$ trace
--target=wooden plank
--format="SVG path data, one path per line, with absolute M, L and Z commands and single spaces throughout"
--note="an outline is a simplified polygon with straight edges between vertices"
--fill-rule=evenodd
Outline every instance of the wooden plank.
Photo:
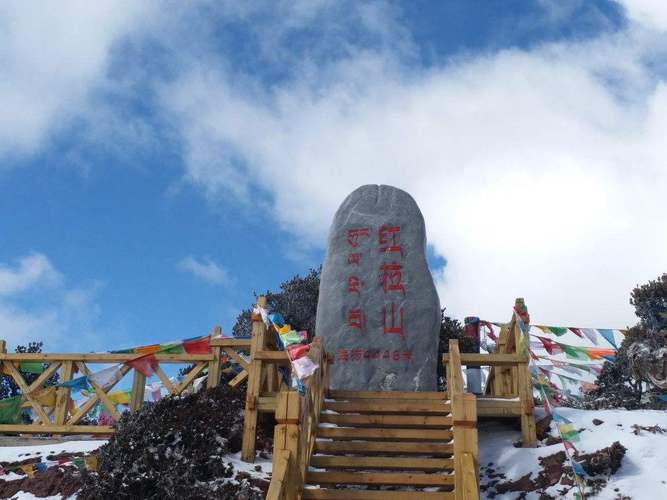
M 461 365 L 466 366 L 509 366 L 521 363 L 527 363 L 526 358 L 518 354 L 495 354 L 461 353 L 460 356 Z M 448 363 L 450 358 L 450 354 L 446 353 L 443 356 L 443 362 Z
M 249 363 L 242 357 L 232 348 L 226 347 L 228 348 L 224 348 L 224 351 L 245 370 L 247 370 Z
M 268 491 L 267 490 L 266 500 L 281 500 L 285 498 L 285 491 L 287 487 L 287 476 L 291 454 L 289 450 L 282 450 L 277 452 L 273 460 L 272 475 Z
M 227 383 L 230 387 L 234 388 L 248 377 L 248 371 L 244 370 Z
M 55 433 L 62 434 L 114 434 L 114 427 L 106 426 L 82 425 L 57 425 L 53 424 L 36 426 L 37 425 L 5 424 L 0 424 L 0 434 L 5 433 L 15 433 L 32 434 L 30 433 L 47 434 Z
M 337 390 L 331 390 L 328 394 L 328 398 L 339 400 L 376 399 L 387 399 L 394 400 L 398 399 L 419 400 L 446 400 L 448 395 L 444 392 L 411 392 L 389 391 L 359 391 Z
M 257 397 L 257 411 L 265 413 L 270 413 L 275 411 L 277 402 L 275 397 Z
M 211 340 L 210 344 L 211 346 L 228 347 L 234 347 L 249 348 L 251 344 L 251 339 L 222 338 L 216 338 Z
M 285 364 L 289 364 L 289 360 L 285 351 L 268 351 L 264 350 L 262 351 L 258 351 L 253 358 L 255 360 L 259 360 L 271 363 Z
M 449 403 L 442 403 L 435 401 L 419 401 L 405 402 L 363 400 L 348 402 L 337 402 L 325 401 L 323 404 L 323 409 L 339 412 L 354 413 L 395 414 L 412 414 L 416 413 L 439 414 L 450 414 L 451 407 Z
M 454 452 L 452 443 L 406 442 L 372 441 L 367 442 L 347 441 L 333 441 L 317 440 L 315 446 L 315 451 L 329 454 L 340 453 L 358 453 L 366 455 L 371 453 L 386 454 L 410 454 L 433 455 L 450 455 Z
M 397 457 L 369 457 L 347 456 L 322 456 L 316 455 L 311 458 L 310 465 L 317 468 L 336 469 L 355 469 L 418 470 L 432 471 L 453 470 L 454 466 L 454 460 L 450 458 Z
M 462 498 L 465 500 L 479 500 L 479 481 L 477 472 L 478 466 L 475 464 L 473 455 L 466 452 L 462 454 L 461 460 L 462 462 L 463 476 L 462 487 L 463 493 Z
M 55 361 L 82 361 L 90 363 L 122 363 L 133 360 L 137 358 L 137 354 L 133 353 L 111 354 L 113 353 L 44 353 L 10 353 L 6 354 L 0 353 L 0 360 L 11 361 L 35 361 L 47 363 Z M 157 353 L 153 355 L 159 362 L 166 363 L 179 363 L 177 364 L 191 363 L 199 361 L 210 361 L 214 358 L 212 354 L 161 354 Z
M 21 390 L 23 396 L 32 406 L 40 422 L 45 425 L 51 423 L 48 416 L 42 407 L 33 397 L 27 384 L 20 373 L 14 365 L 13 363 L 5 363 L 11 376 Z
M 175 386 L 173 394 L 180 395 L 194 380 L 203 370 L 207 365 L 203 363 L 198 363 L 193 367 L 191 371 L 186 374 L 182 381 Z
M 131 411 L 138 411 L 142 407 L 144 400 L 145 392 L 145 388 L 146 378 L 144 374 L 139 371 L 135 369 L 133 376 L 133 382 L 131 395 L 130 402 L 130 407 Z
M 29 391 L 32 392 L 41 387 L 56 371 L 60 367 L 61 363 L 59 362 L 53 362 L 39 375 L 37 379 L 35 379 L 29 387 Z
M 258 417 L 257 400 L 260 394 L 262 378 L 262 361 L 256 357 L 257 353 L 265 348 L 266 342 L 266 326 L 261 319 L 253 317 L 252 328 L 252 337 L 250 351 L 251 363 L 248 369 L 248 382 L 246 394 L 243 437 L 242 442 L 242 450 L 241 457 L 243 461 L 252 463 L 255 459 L 255 449 L 257 418 Z M 266 297 L 260 296 L 257 301 L 257 307 L 266 309 Z
M 80 421 L 80 419 L 88 413 L 99 400 L 99 396 L 96 391 L 84 404 L 80 406 L 77 410 L 71 417 L 67 423 L 67 425 L 73 425 Z M 122 376 L 124 376 L 132 369 L 128 366 L 124 365 L 120 368 Z M 110 392 L 120 380 L 105 389 L 107 393 Z
M 115 406 L 105 391 L 112 389 L 109 387 L 103 388 L 89 378 L 91 374 L 87 367 L 83 361 L 75 362 L 81 373 L 87 376 L 89 384 L 93 387 L 99 399 L 103 405 L 108 411 L 109 413 L 116 422 L 120 420 L 120 415 Z M 123 373 L 122 368 L 126 368 L 131 369 L 126 365 L 121 366 L 121 372 L 124 376 L 127 372 L 127 371 Z
M 217 387 L 220 381 L 221 371 L 221 347 L 211 345 L 210 348 L 213 355 L 213 360 L 209 361 L 208 368 L 207 388 L 211 389 Z M 210 335 L 211 339 L 209 343 L 213 341 L 214 337 L 217 337 L 221 335 L 221 327 L 216 325 Z
M 54 419 L 56 424 L 63 425 L 65 422 L 68 412 L 70 389 L 66 387 L 59 387 L 57 391 L 56 400 L 56 407 Z M 62 363 L 62 371 L 60 377 L 60 383 L 66 382 L 72 380 L 73 368 L 73 361 L 66 361 Z
M 448 441 L 452 439 L 452 431 L 448 430 L 432 429 L 410 429 L 388 428 L 348 428 L 344 427 L 338 428 L 322 427 L 317 430 L 317 438 L 330 438 L 339 440 L 346 439 L 359 440 L 363 439 L 376 440 L 420 440 L 435 441 L 437 440 Z
M 155 373 L 158 377 L 164 386 L 168 391 L 171 395 L 175 395 L 175 388 L 160 366 L 158 365 L 156 368 Z
M 384 473 L 376 472 L 366 473 L 337 471 L 333 472 L 328 471 L 326 472 L 307 472 L 306 481 L 311 484 L 344 484 L 367 485 L 400 485 L 423 486 L 445 486 L 454 484 L 454 476 L 450 474 L 429 474 L 407 473 Z
M 301 498 L 305 500 L 418 500 L 454 500 L 454 492 L 440 491 L 442 492 L 422 491 L 402 491 L 368 490 L 334 489 L 312 488 L 308 488 L 303 491 Z
M 320 417 L 320 423 L 330 423 L 343 426 L 404 426 L 408 427 L 412 426 L 423 427 L 448 427 L 452 425 L 452 420 L 451 416 L 433 416 L 411 415 L 375 415 L 373 414 L 359 415 L 323 413 Z

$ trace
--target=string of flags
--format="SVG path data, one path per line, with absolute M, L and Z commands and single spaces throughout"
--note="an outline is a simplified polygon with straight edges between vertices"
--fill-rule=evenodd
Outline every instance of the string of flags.
M 312 375 L 319 367 L 307 354 L 311 348 L 308 342 L 308 335 L 306 331 L 297 331 L 287 324 L 280 313 L 273 313 L 269 314 L 264 308 L 256 307 L 254 313 L 259 314 L 267 327 L 273 327 L 277 333 L 277 343 L 280 349 L 286 351 L 292 367 L 300 383 L 304 379 Z
M 602 338 L 612 346 L 615 350 L 619 349 L 615 339 L 615 331 L 621 335 L 625 335 L 628 331 L 624 329 L 590 328 L 572 327 L 567 327 L 540 325 L 530 325 L 540 330 L 546 335 L 554 335 L 560 338 L 570 332 L 581 338 L 586 338 L 597 346 Z M 497 339 L 493 332 L 492 325 L 500 327 L 506 326 L 506 323 L 482 321 L 481 324 L 487 328 L 487 334 L 493 341 Z M 489 335 L 489 329 L 491 332 Z
M 36 463 L 26 464 L 10 467 L 4 467 L 0 466 L 0 477 L 13 472 L 21 471 L 30 478 L 34 477 L 35 473 L 40 472 L 46 472 L 50 467 L 57 466 L 74 466 L 80 469 L 84 468 L 91 471 L 97 471 L 98 467 L 97 455 L 89 455 L 82 457 L 78 456 L 73 458 L 73 456 L 62 458 L 58 460 L 44 460 Z
M 530 368 L 534 386 L 541 392 L 547 414 L 552 416 L 552 420 L 556 422 L 556 427 L 564 446 L 566 455 L 572 469 L 576 484 L 578 488 L 581 499 L 585 498 L 584 494 L 586 474 L 582 466 L 575 459 L 575 455 L 578 453 L 573 443 L 580 441 L 579 433 L 575 428 L 572 422 L 555 411 L 548 397 L 548 393 L 553 391 L 555 387 L 544 374 L 548 374 L 550 371 L 545 368 L 533 365 Z M 520 348 L 526 349 L 530 351 L 530 359 L 534 362 L 537 357 L 528 347 L 529 331 L 529 318 L 525 305 L 518 303 L 514 308 L 514 316 L 522 334 Z

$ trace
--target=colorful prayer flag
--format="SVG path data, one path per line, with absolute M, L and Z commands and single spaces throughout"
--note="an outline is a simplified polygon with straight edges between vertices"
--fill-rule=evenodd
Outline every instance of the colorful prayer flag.
M 609 329 L 598 329 L 598 331 L 602 337 L 606 340 L 613 346 L 616 351 L 618 348 L 615 342 L 614 334 L 613 330 Z
M 208 354 L 210 351 L 210 337 L 201 337 L 200 339 L 186 341 L 182 344 L 187 354 Z
M 593 344 L 598 345 L 598 337 L 597 332 L 595 329 L 587 328 L 582 328 L 581 331 Z
M 22 411 L 21 406 L 22 400 L 22 396 L 16 396 L 11 398 L 7 398 L 0 400 L 0 424 L 18 424 L 22 423 Z
M 23 361 L 25 362 L 20 362 L 19 366 L 19 370 L 24 373 L 39 374 L 44 373 L 44 364 L 41 362 L 33 362 Z
M 125 364 L 133 368 L 144 375 L 146 377 L 150 377 L 157 371 L 158 367 L 158 362 L 153 354 L 148 354 L 150 355 L 143 356 L 127 362 Z
M 58 386 L 80 391 L 90 389 L 90 385 L 86 376 L 83 376 L 64 382 L 58 384 Z
M 550 326 L 548 328 L 550 332 L 556 335 L 557 336 L 562 336 L 566 334 L 568 329 L 569 328 L 564 327 L 560 327 Z
M 120 381 L 123 376 L 122 372 L 119 365 L 115 365 L 110 367 L 91 374 L 88 376 L 88 380 L 104 390 L 112 386 L 119 381 Z

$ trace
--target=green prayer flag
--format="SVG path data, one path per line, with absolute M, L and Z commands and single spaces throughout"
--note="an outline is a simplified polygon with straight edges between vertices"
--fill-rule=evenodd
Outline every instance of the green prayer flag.
M 290 330 L 288 333 L 279 335 L 284 346 L 286 347 L 293 344 L 301 343 L 302 340 L 299 334 L 294 330 Z
M 163 354 L 181 354 L 185 353 L 184 347 L 182 342 L 180 343 L 164 344 L 160 344 L 159 352 Z
M 44 371 L 44 367 L 43 363 L 39 362 L 21 362 L 19 366 L 19 370 L 24 373 L 40 374 Z
M 21 407 L 22 396 L 17 396 L 0 400 L 0 424 L 19 424 L 23 422 L 21 417 L 22 411 Z
M 562 336 L 567 333 L 568 329 L 569 328 L 563 327 L 559 327 L 549 326 L 548 328 L 550 332 L 558 336 Z
M 583 360 L 588 360 L 589 358 L 585 350 L 585 349 L 567 345 L 563 344 L 558 344 L 563 350 L 569 358 Z

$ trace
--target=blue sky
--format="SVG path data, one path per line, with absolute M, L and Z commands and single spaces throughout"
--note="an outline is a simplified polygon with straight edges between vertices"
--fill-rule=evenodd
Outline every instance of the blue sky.
M 389 183 L 413 193 L 427 220 L 430 260 L 443 305 L 459 318 L 471 314 L 502 321 L 515 296 L 524 296 L 539 322 L 621 328 L 633 320 L 627 300 L 630 288 L 667 270 L 667 210 L 657 194 L 667 185 L 661 135 L 667 116 L 667 93 L 664 89 L 667 16 L 664 8 L 639 1 L 540 1 L 360 2 L 195 2 L 187 7 L 146 2 L 33 4 L 7 1 L 0 9 L 0 58 L 5 78 L 0 84 L 0 329 L 11 344 L 44 339 L 49 350 L 99 350 L 183 338 L 208 332 L 217 323 L 228 333 L 238 312 L 258 293 L 321 263 L 330 218 L 343 197 L 361 183 Z M 651 245 L 631 245 L 646 236 L 649 227 Z

